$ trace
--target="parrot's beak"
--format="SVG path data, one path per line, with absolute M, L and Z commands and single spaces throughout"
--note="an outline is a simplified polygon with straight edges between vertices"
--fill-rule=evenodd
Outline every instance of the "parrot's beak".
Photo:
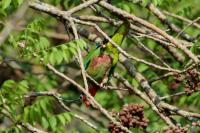
M 105 48 L 106 48 L 106 45 L 104 44 L 100 47 Z

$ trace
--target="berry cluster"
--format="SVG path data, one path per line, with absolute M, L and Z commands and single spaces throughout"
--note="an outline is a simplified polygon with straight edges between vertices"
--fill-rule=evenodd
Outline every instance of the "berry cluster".
M 149 121 L 145 118 L 144 117 L 144 110 L 143 106 L 135 104 L 131 104 L 127 106 L 124 106 L 122 110 L 118 113 L 115 113 L 114 116 L 118 118 L 121 124 L 126 127 L 129 128 L 133 127 L 134 128 L 136 127 L 143 128 L 143 129 L 147 127 Z M 116 133 L 121 132 L 121 129 L 116 125 L 112 123 L 110 123 L 108 128 L 111 133 Z
M 175 83 L 174 81 L 171 85 L 171 88 L 176 89 L 178 88 L 181 82 L 185 80 L 186 82 L 185 89 L 185 93 L 186 91 L 189 95 L 190 94 L 195 91 L 197 91 L 197 89 L 200 84 L 200 80 L 198 75 L 196 71 L 194 70 L 188 70 L 184 75 L 182 74 L 178 74 L 174 75 Z
M 171 127 L 173 126 L 171 126 L 166 129 L 165 133 L 187 133 L 187 131 L 188 131 L 190 126 L 188 125 L 187 125 L 183 127 L 179 126 L 181 125 L 177 125 L 175 126 Z
M 188 72 L 186 74 L 186 84 L 185 91 L 189 94 L 193 92 L 193 91 L 197 91 L 197 89 L 200 84 L 200 82 L 198 74 L 193 70 L 188 70 Z

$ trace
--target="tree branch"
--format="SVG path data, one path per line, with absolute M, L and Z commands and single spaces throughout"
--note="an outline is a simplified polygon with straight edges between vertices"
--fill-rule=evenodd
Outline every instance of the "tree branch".
M 172 43 L 174 44 L 186 54 L 197 64 L 199 63 L 199 59 L 190 51 L 183 45 L 179 43 L 181 42 L 176 41 L 173 37 L 169 35 L 164 31 L 160 29 L 154 25 L 146 21 L 131 14 L 127 13 L 127 12 L 113 6 L 104 1 L 100 1 L 99 4 L 103 7 L 110 11 L 111 12 L 115 13 L 125 18 L 130 19 L 134 22 L 137 22 L 142 25 L 154 31 L 162 36 L 168 40 Z

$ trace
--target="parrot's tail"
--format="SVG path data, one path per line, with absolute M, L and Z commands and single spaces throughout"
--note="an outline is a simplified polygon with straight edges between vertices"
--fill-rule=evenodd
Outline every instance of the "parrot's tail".
M 89 88 L 89 93 L 92 94 L 90 95 L 94 97 L 95 96 L 98 89 L 98 88 L 99 87 L 93 86 Z M 82 99 L 82 100 L 86 106 L 87 107 L 89 108 L 91 104 L 90 102 L 84 94 L 81 99 Z

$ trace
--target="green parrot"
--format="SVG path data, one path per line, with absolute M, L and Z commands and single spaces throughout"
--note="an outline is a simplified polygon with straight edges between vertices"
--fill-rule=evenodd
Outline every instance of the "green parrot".
M 99 83 L 101 87 L 108 83 L 111 77 L 118 62 L 119 58 L 119 53 L 117 49 L 118 48 L 113 47 L 111 43 L 109 42 L 103 45 L 97 44 L 96 43 L 96 47 L 91 50 L 84 59 L 84 66 L 87 73 L 89 75 Z M 121 46 L 122 43 L 130 27 L 130 23 L 128 21 L 124 21 L 119 27 L 114 34 L 112 38 L 113 41 L 120 46 Z M 98 86 L 93 83 L 92 82 L 90 86 L 89 84 L 89 93 L 93 96 L 95 96 L 97 91 L 99 88 L 99 86 Z M 82 100 L 88 108 L 90 105 L 90 104 L 86 97 L 87 96 L 82 96 Z

